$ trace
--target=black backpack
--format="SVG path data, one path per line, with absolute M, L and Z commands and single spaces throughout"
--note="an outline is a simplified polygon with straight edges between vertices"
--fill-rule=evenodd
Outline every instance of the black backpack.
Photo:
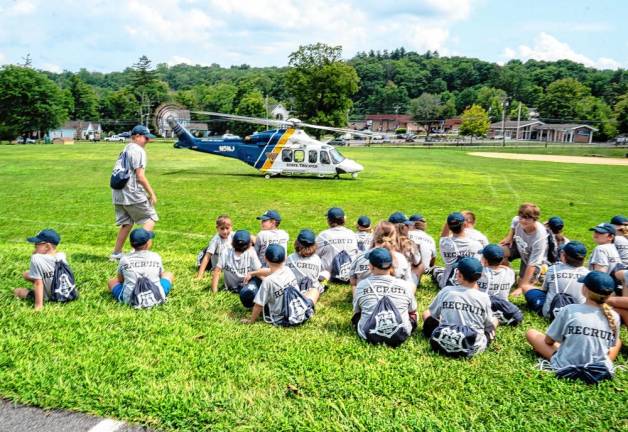
M 402 344 L 410 335 L 404 327 L 398 308 L 392 302 L 388 296 L 384 295 L 378 301 L 371 315 L 361 328 L 362 332 L 365 336 L 367 341 L 373 344 L 385 344 L 392 347 L 396 347 Z
M 296 288 L 292 286 L 289 286 L 283 290 L 282 317 L 281 325 L 288 327 L 291 326 L 297 326 L 307 321 L 314 313 L 314 309 L 311 302 L 307 300 L 303 294 Z
M 51 283 L 51 301 L 62 302 L 69 302 L 78 299 L 79 295 L 75 282 L 75 277 L 69 265 L 62 260 L 57 260 L 55 263 L 55 268 Z
M 476 353 L 475 343 L 477 336 L 477 332 L 465 325 L 439 325 L 432 333 L 430 340 L 430 344 L 433 350 L 443 355 L 450 357 L 470 357 Z
M 602 381 L 608 379 L 612 379 L 612 375 L 604 362 L 596 362 L 583 365 L 572 365 L 556 370 L 556 377 L 564 379 L 581 380 L 588 384 L 597 384 Z
M 128 182 L 130 178 L 132 173 L 127 160 L 127 156 L 126 152 L 122 152 L 117 160 L 111 175 L 110 182 L 110 187 L 115 190 L 120 190 L 124 188 Z
M 554 269 L 554 275 L 555 287 L 557 292 L 553 298 L 550 304 L 549 313 L 549 317 L 552 322 L 560 310 L 564 307 L 568 305 L 577 303 L 576 299 L 571 295 L 565 292 L 560 292 L 558 285 L 558 279 L 556 275 L 556 269 Z M 570 279 L 570 283 L 572 282 Z
M 165 302 L 165 298 L 158 286 L 151 281 L 145 276 L 140 276 L 137 280 L 130 297 L 130 305 L 137 309 L 146 308 L 151 308 L 154 306 L 161 304 Z
M 510 325 L 515 326 L 522 322 L 523 318 L 523 315 L 520 309 L 515 305 L 509 301 L 497 296 L 491 296 L 491 308 L 495 316 L 502 325 Z
M 347 251 L 343 250 L 336 255 L 332 260 L 331 275 L 331 279 L 337 282 L 346 283 L 350 281 L 351 268 L 352 260 Z

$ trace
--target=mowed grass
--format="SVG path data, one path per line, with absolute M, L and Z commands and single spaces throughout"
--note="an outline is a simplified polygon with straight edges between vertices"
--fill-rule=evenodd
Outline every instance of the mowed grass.
M 195 254 L 214 233 L 214 220 L 220 213 L 230 214 L 236 227 L 258 232 L 256 216 L 269 207 L 281 211 L 284 227 L 293 239 L 300 228 L 324 229 L 326 208 L 341 205 L 352 223 L 363 213 L 378 221 L 396 210 L 426 215 L 430 232 L 436 239 L 446 215 L 452 210 L 471 209 L 479 216 L 478 226 L 493 242 L 502 239 L 520 202 L 533 201 L 541 206 L 544 218 L 557 214 L 565 218 L 568 236 L 593 246 L 588 228 L 626 210 L 628 171 L 625 167 L 526 162 L 472 157 L 459 150 L 383 149 L 347 149 L 343 152 L 366 166 L 359 180 L 263 179 L 253 169 L 237 161 L 172 148 L 165 144 L 149 145 L 148 176 L 158 194 L 159 220 L 154 248 L 177 278 L 168 304 L 150 311 L 136 311 L 113 302 L 106 290 L 106 280 L 115 275 L 116 265 L 108 261 L 116 233 L 107 178 L 122 144 L 81 144 L 72 146 L 1 146 L 0 156 L 0 396 L 47 408 L 63 408 L 144 423 L 165 430 L 317 431 L 430 430 L 626 430 L 627 372 L 619 372 L 615 380 L 593 387 L 557 379 L 534 368 L 538 359 L 523 339 L 527 328 L 546 329 L 547 323 L 528 312 L 521 327 L 498 329 L 497 339 L 486 352 L 471 360 L 450 360 L 434 354 L 418 333 L 398 349 L 371 346 L 359 340 L 350 326 L 350 288 L 333 285 L 322 298 L 313 319 L 301 328 L 283 329 L 260 323 L 249 327 L 239 323 L 247 314 L 236 296 L 223 292 L 214 295 L 209 292 L 209 276 L 202 282 L 193 281 Z M 20 285 L 32 248 L 24 239 L 45 227 L 57 228 L 79 283 L 81 299 L 69 305 L 47 304 L 42 313 L 34 313 L 30 304 L 13 298 L 11 290 Z M 420 311 L 426 308 L 437 291 L 426 278 L 417 295 Z M 627 352 L 624 348 L 616 364 L 626 364 Z M 621 338 L 628 344 L 625 328 Z

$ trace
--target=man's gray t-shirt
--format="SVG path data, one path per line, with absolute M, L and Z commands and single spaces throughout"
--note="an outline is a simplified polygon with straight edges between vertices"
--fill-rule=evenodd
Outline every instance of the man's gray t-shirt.
M 377 276 L 373 275 L 361 281 L 357 286 L 353 302 L 353 307 L 354 313 L 360 312 L 361 314 L 357 329 L 359 335 L 366 340 L 366 335 L 362 332 L 362 327 L 372 314 L 378 302 L 384 295 L 389 297 L 392 303 L 398 309 L 404 329 L 410 334 L 412 330 L 412 326 L 409 317 L 409 312 L 414 312 L 417 308 L 416 300 L 412 293 L 414 288 L 406 281 L 390 276 Z
M 123 189 L 119 190 L 112 189 L 113 204 L 128 205 L 135 204 L 144 202 L 148 200 L 146 192 L 142 185 L 138 182 L 135 170 L 139 168 L 146 169 L 147 163 L 147 156 L 145 150 L 138 144 L 132 142 L 127 144 L 115 164 L 114 169 L 123 169 L 122 164 L 122 154 L 126 153 L 127 166 L 131 169 L 131 175 L 127 183 Z
M 621 235 L 617 235 L 614 240 L 614 244 L 617 251 L 620 256 L 621 260 L 624 265 L 628 266 L 628 238 Z
M 561 262 L 559 262 L 549 267 L 544 279 L 543 288 L 546 292 L 546 299 L 542 311 L 544 317 L 550 318 L 550 307 L 553 300 L 557 293 L 565 293 L 573 296 L 577 303 L 583 303 L 587 300 L 582 293 L 582 283 L 577 282 L 577 279 L 586 275 L 590 272 L 584 267 L 573 267 Z
M 299 285 L 296 286 L 300 288 L 301 281 L 307 277 L 314 283 L 312 287 L 322 291 L 322 286 L 319 281 L 319 277 L 322 270 L 322 264 L 319 256 L 315 254 L 308 257 L 303 257 L 294 251 L 288 258 L 286 262 L 286 266 L 291 269 L 295 276 Z
M 241 253 L 237 252 L 232 248 L 223 251 L 220 255 L 220 259 L 216 267 L 222 269 L 224 277 L 224 284 L 226 289 L 230 291 L 238 292 L 241 284 L 246 274 L 261 269 L 261 264 L 258 257 L 252 247 Z
M 438 320 L 441 325 L 464 325 L 469 327 L 477 332 L 476 342 L 477 352 L 479 352 L 485 348 L 487 344 L 485 330 L 493 327 L 493 315 L 491 307 L 491 300 L 487 294 L 478 290 L 459 286 L 449 285 L 440 291 L 429 307 L 429 311 L 432 317 Z
M 593 251 L 589 260 L 589 269 L 593 271 L 593 265 L 595 264 L 606 267 L 606 273 L 611 274 L 617 265 L 621 263 L 621 258 L 614 244 L 612 242 L 607 244 L 599 245 L 595 247 Z
M 483 268 L 483 272 L 481 278 L 477 282 L 479 290 L 488 294 L 489 296 L 493 296 L 508 300 L 511 289 L 515 283 L 515 272 L 510 267 L 502 266 L 498 266 L 497 268 L 485 267 Z
M 471 238 L 477 241 L 484 247 L 488 245 L 489 241 L 487 237 L 481 232 L 474 228 L 466 228 L 465 230 L 465 234 Z
M 288 246 L 289 236 L 287 232 L 281 229 L 274 229 L 270 230 L 263 230 L 258 233 L 256 238 L 254 247 L 259 259 L 263 266 L 266 266 L 265 254 L 266 250 L 270 244 L 279 244 L 284 248 L 286 256 Z
M 357 283 L 367 278 L 371 275 L 369 268 L 369 261 L 366 256 L 370 250 L 359 255 L 353 260 L 350 273 L 351 277 L 356 279 Z M 394 264 L 394 276 L 405 281 L 413 281 L 412 276 L 411 267 L 404 255 L 393 250 Z
M 431 260 L 436 257 L 436 247 L 434 239 L 430 235 L 425 232 L 421 230 L 410 230 L 408 233 L 408 238 L 417 245 L 424 265 L 426 270 L 429 269 Z
M 317 253 L 321 259 L 324 271 L 331 272 L 332 262 L 335 256 L 342 251 L 347 251 L 352 260 L 358 255 L 357 238 L 354 232 L 343 226 L 337 226 L 326 230 L 322 232 L 316 237 Z
M 614 346 L 619 335 L 619 331 L 612 332 L 608 320 L 600 307 L 584 304 L 571 304 L 561 309 L 547 331 L 547 336 L 560 344 L 558 351 L 553 355 L 550 361 L 553 368 L 558 369 L 573 365 L 581 366 L 589 363 L 603 361 L 607 366 L 612 371 L 612 362 L 608 356 L 608 350 Z M 616 312 L 612 311 L 614 322 L 618 331 L 620 326 L 619 316 Z
M 123 256 L 120 260 L 118 268 L 118 273 L 122 275 L 124 279 L 123 286 L 122 301 L 128 305 L 132 292 L 139 277 L 144 276 L 159 288 L 161 294 L 165 299 L 165 294 L 161 285 L 160 277 L 163 270 L 162 258 L 156 253 L 148 250 L 139 250 Z
M 515 224 L 513 241 L 517 248 L 523 264 L 527 266 L 530 265 L 541 265 L 546 258 L 548 245 L 547 232 L 543 224 L 537 221 L 535 224 L 535 230 L 530 233 L 525 232 L 522 226 L 519 222 Z
M 443 288 L 448 285 L 448 280 L 452 274 L 457 260 L 462 257 L 473 257 L 479 260 L 481 257 L 482 245 L 476 240 L 474 240 L 469 237 L 463 236 L 465 237 L 441 237 L 439 245 L 441 256 L 445 264 L 445 268 L 444 272 L 439 280 L 440 287 Z
M 232 248 L 233 231 L 224 240 L 219 234 L 215 234 L 209 242 L 206 249 L 206 253 L 212 253 L 211 260 L 212 268 L 216 266 L 219 262 L 221 254 Z
M 51 296 L 51 285 L 55 269 L 56 261 L 62 261 L 67 263 L 66 255 L 62 252 L 58 252 L 53 255 L 45 254 L 33 254 L 30 259 L 29 276 L 34 279 L 42 280 L 44 289 L 43 290 L 43 296 L 44 300 L 48 300 Z
M 292 270 L 285 266 L 266 277 L 263 281 L 254 299 L 254 303 L 260 306 L 264 307 L 264 320 L 269 323 L 280 325 L 283 319 L 282 312 L 284 291 L 287 287 L 291 286 L 298 290 L 297 282 Z

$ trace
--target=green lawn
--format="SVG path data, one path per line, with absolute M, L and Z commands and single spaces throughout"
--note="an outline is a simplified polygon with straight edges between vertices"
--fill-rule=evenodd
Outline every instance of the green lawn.
M 396 350 L 362 343 L 350 327 L 350 293 L 347 287 L 334 286 L 321 298 L 315 317 L 303 327 L 292 329 L 275 328 L 262 323 L 246 327 L 238 322 L 246 315 L 236 296 L 223 292 L 213 296 L 208 290 L 209 280 L 193 282 L 195 254 L 214 232 L 213 221 L 221 212 L 231 215 L 237 227 L 258 231 L 257 215 L 268 208 L 278 208 L 293 239 L 299 228 L 324 229 L 326 208 L 342 205 L 352 223 L 362 213 L 376 220 L 398 210 L 423 213 L 428 219 L 430 233 L 436 237 L 448 212 L 460 209 L 473 209 L 479 217 L 478 227 L 495 242 L 503 237 L 519 203 L 532 200 L 541 206 L 544 218 L 556 214 L 565 218 L 567 236 L 593 246 L 588 228 L 626 210 L 627 167 L 524 162 L 472 157 L 459 150 L 382 149 L 346 149 L 344 153 L 366 166 L 359 180 L 265 179 L 240 162 L 173 148 L 166 144 L 149 145 L 148 175 L 159 197 L 155 247 L 177 278 L 168 304 L 150 311 L 136 311 L 113 302 L 105 291 L 107 278 L 114 276 L 116 265 L 108 261 L 116 231 L 108 186 L 110 170 L 122 144 L 79 144 L 71 146 L 0 146 L 0 395 L 16 401 L 51 408 L 64 408 L 140 422 L 166 430 L 340 430 L 344 431 L 405 430 L 627 430 L 628 372 L 619 372 L 615 380 L 596 387 L 561 381 L 535 369 L 537 359 L 523 338 L 528 327 L 544 329 L 547 323 L 529 313 L 519 328 L 499 328 L 496 341 L 485 353 L 471 360 L 450 360 L 435 355 L 418 335 Z M 21 272 L 27 269 L 31 246 L 23 240 L 45 226 L 57 229 L 80 284 L 81 300 L 67 305 L 48 304 L 38 315 L 29 304 L 12 298 L 11 288 L 22 285 Z M 428 283 L 418 293 L 419 309 L 425 309 L 437 290 Z M 616 363 L 626 365 L 628 352 L 625 348 Z M 628 344 L 625 328 L 621 338 Z

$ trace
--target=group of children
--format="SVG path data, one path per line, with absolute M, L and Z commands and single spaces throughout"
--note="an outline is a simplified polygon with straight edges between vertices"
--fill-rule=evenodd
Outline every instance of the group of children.
M 217 292 L 222 275 L 224 289 L 239 294 L 242 305 L 252 310 L 250 317 L 242 322 L 252 323 L 260 318 L 275 325 L 299 325 L 314 315 L 315 304 L 330 282 L 350 284 L 353 296 L 353 323 L 359 336 L 370 342 L 397 346 L 409 338 L 417 326 L 416 292 L 424 275 L 430 275 L 440 290 L 422 317 L 422 332 L 436 351 L 449 356 L 472 356 L 485 350 L 494 338 L 499 324 L 516 325 L 524 318 L 519 308 L 509 301 L 509 296 L 524 295 L 530 309 L 553 321 L 546 334 L 528 330 L 527 339 L 540 355 L 551 360 L 550 366 L 563 376 L 593 375 L 601 379 L 613 374 L 612 362 L 620 349 L 619 328 L 622 319 L 628 322 L 628 238 L 628 218 L 620 216 L 591 228 L 596 246 L 590 257 L 588 268 L 583 267 L 588 250 L 581 242 L 568 240 L 563 233 L 565 223 L 558 217 L 551 217 L 545 225 L 540 222 L 540 210 L 535 204 L 522 204 L 505 238 L 496 245 L 475 228 L 476 216 L 470 211 L 449 213 L 441 232 L 439 248 L 444 267 L 435 267 L 436 243 L 426 231 L 427 221 L 420 213 L 409 217 L 397 211 L 373 227 L 367 215 L 358 217 L 355 232 L 347 227 L 344 210 L 334 207 L 326 213 L 328 228 L 317 235 L 309 229 L 300 230 L 294 242 L 294 252 L 288 256 L 289 234 L 280 227 L 282 219 L 277 211 L 269 210 L 258 216 L 262 229 L 255 236 L 245 230 L 234 231 L 231 219 L 223 214 L 216 221 L 216 234 L 199 254 L 197 280 L 211 270 L 211 290 Z M 133 251 L 121 258 L 116 279 L 109 280 L 109 289 L 116 300 L 137 307 L 149 307 L 163 302 L 172 287 L 173 275 L 164 271 L 160 256 L 150 250 L 154 233 L 139 227 L 131 232 L 130 239 Z M 28 241 L 35 243 L 30 269 L 23 277 L 33 283 L 33 290 L 17 289 L 17 297 L 33 297 L 38 310 L 50 296 L 49 280 L 53 278 L 54 263 L 66 258 L 55 250 L 61 238 L 52 230 L 45 230 Z M 516 258 L 521 261 L 518 278 L 509 263 Z

